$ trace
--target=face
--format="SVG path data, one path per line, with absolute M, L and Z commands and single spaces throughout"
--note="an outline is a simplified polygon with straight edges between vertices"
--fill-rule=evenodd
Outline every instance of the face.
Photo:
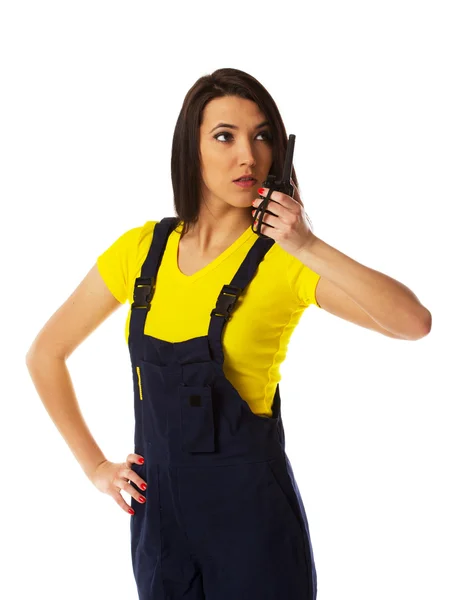
M 258 126 L 266 120 L 256 103 L 247 99 L 236 97 L 222 97 L 211 100 L 205 107 L 200 128 L 200 143 L 202 186 L 202 194 L 205 202 L 213 208 L 227 204 L 233 207 L 243 208 L 247 207 L 251 213 L 251 201 L 258 196 L 257 191 L 267 177 L 273 161 L 272 154 L 271 127 L 266 125 Z M 252 187 L 241 187 L 232 181 L 250 172 L 256 181 Z M 233 127 L 218 126 L 220 123 L 228 124 Z

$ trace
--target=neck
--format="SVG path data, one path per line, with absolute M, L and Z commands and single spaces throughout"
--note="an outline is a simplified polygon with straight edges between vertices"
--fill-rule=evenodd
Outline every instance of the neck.
M 245 219 L 243 215 L 231 215 L 220 220 L 210 219 L 201 219 L 200 216 L 196 223 L 191 225 L 185 237 L 193 242 L 199 253 L 203 254 L 226 246 L 230 244 L 244 233 L 247 228 L 251 226 L 253 221 L 252 217 L 248 215 L 249 219 Z

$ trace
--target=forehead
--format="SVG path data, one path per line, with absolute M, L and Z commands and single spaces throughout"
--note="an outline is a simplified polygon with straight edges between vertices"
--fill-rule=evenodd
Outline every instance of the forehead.
M 227 96 L 212 99 L 204 108 L 202 126 L 213 127 L 219 121 L 236 124 L 240 126 L 251 124 L 251 121 L 258 122 L 264 119 L 264 115 L 255 102 L 251 100 L 232 96 Z

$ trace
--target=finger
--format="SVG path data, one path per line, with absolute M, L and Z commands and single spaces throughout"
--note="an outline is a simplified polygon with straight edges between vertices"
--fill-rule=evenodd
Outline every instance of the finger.
M 276 229 L 281 231 L 283 225 L 287 226 L 291 226 L 295 219 L 295 216 L 289 214 L 289 212 L 283 212 L 283 216 L 276 216 L 273 214 L 268 213 L 264 213 L 262 221 L 262 225 Z M 253 224 L 255 231 L 258 228 L 259 214 L 256 216 L 256 220 Z
M 120 492 L 115 493 L 111 495 L 115 501 L 120 507 L 123 510 L 129 514 L 129 509 L 130 511 L 131 507 L 124 499 Z
M 138 502 L 143 504 L 144 503 L 146 499 L 146 495 L 145 491 L 139 491 L 136 489 L 130 484 L 126 482 L 125 481 L 123 487 L 122 485 L 122 490 L 128 494 Z M 144 498 L 144 501 L 141 500 L 141 498 Z
M 144 463 L 145 462 L 140 462 L 139 459 L 143 459 L 145 458 L 140 455 L 135 453 L 130 453 L 132 454 L 128 454 L 126 461 L 127 466 L 131 468 L 131 464 L 136 464 L 143 465 Z
M 294 201 L 291 197 L 279 191 L 275 190 L 270 194 L 269 200 L 281 205 L 286 208 L 291 208 Z M 264 192 L 260 195 L 264 197 L 259 199 L 267 198 L 268 191 L 269 193 L 269 188 L 264 188 Z
M 275 228 L 275 227 L 278 221 L 279 223 L 279 218 L 270 214 L 267 214 L 265 212 L 261 224 L 263 228 L 268 227 L 266 228 L 271 227 Z M 260 229 L 259 220 L 259 213 L 256 218 L 256 220 L 253 225 L 255 231 L 258 231 Z M 275 225 L 273 225 L 273 222 L 275 222 Z
M 279 216 L 280 214 L 280 209 L 278 208 L 273 207 L 273 212 L 270 208 L 270 204 L 267 209 L 265 211 L 259 210 L 258 206 L 253 208 L 252 212 L 252 216 L 256 218 L 258 220 L 263 211 L 264 217 L 263 217 L 264 219 L 267 214 L 271 214 L 275 216 Z
M 272 200 L 269 202 L 265 211 L 265 214 L 272 214 L 278 216 L 284 217 L 286 213 L 290 208 L 284 206 L 279 203 Z M 253 209 L 253 215 L 259 207 L 264 201 L 258 198 L 253 201 L 252 205 Z M 258 213 L 259 216 L 259 210 Z
M 143 490 L 147 489 L 147 483 L 134 469 L 130 468 L 125 468 L 119 472 L 119 477 L 115 483 L 122 489 L 126 489 L 122 484 L 128 484 L 131 480 L 139 488 Z
M 131 485 L 130 480 L 137 484 L 138 489 L 144 483 L 146 487 L 146 482 L 143 480 L 131 470 L 124 470 L 128 478 L 130 473 L 132 478 L 128 481 L 123 478 L 116 478 L 113 482 L 117 492 L 118 487 L 119 488 L 127 493 L 134 498 L 139 502 L 141 496 L 145 498 L 145 490 L 139 491 Z

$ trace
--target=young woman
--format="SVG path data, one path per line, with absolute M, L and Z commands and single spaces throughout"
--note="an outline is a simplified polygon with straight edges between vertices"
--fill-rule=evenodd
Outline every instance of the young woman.
M 222 69 L 199 79 L 187 93 L 175 127 L 171 165 L 176 217 L 153 221 L 125 232 L 103 253 L 77 289 L 41 330 L 27 355 L 27 365 L 43 403 L 90 480 L 101 491 L 111 495 L 121 508 L 131 514 L 131 547 L 133 568 L 140 600 L 176 599 L 207 600 L 315 600 L 317 592 L 317 579 L 307 518 L 286 451 L 280 410 L 279 371 L 292 332 L 306 307 L 312 304 L 353 323 L 399 339 L 418 340 L 431 330 L 431 314 L 408 288 L 396 280 L 360 264 L 316 237 L 309 226 L 293 168 L 294 197 L 274 191 L 259 233 L 252 220 L 260 201 L 269 191 L 260 186 L 270 173 L 281 176 L 288 138 L 277 106 L 263 86 L 251 76 L 236 69 Z M 80 414 L 65 362 L 74 349 L 122 303 L 130 302 L 125 334 L 131 357 L 135 422 L 134 450 L 121 464 L 108 461 L 88 430 Z M 131 494 L 131 508 L 119 491 Z M 252 177 L 250 184 L 237 180 Z

